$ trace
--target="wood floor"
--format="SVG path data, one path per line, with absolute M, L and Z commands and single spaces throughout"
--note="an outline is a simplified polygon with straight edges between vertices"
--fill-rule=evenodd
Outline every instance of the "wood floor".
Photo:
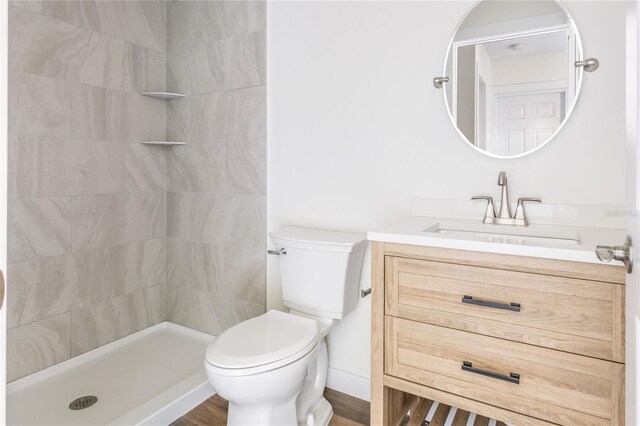
M 331 404 L 334 410 L 334 414 L 330 422 L 330 426 L 352 426 L 369 425 L 369 403 L 342 393 L 327 388 L 325 391 L 325 397 Z M 226 425 L 228 403 L 217 395 L 210 398 L 200 405 L 170 425 L 171 426 L 221 426 Z
M 334 414 L 329 424 L 331 426 L 358 426 L 370 424 L 369 409 L 369 403 L 337 391 L 326 388 L 325 397 L 332 405 Z M 169 426 L 226 426 L 228 403 L 217 395 L 210 398 L 182 417 L 174 422 Z M 431 421 L 424 423 L 433 426 L 443 426 L 453 409 L 443 404 L 439 404 L 432 414 Z M 452 426 L 466 426 L 471 413 L 457 409 L 453 415 Z M 491 420 L 482 416 L 476 416 L 473 426 L 487 426 Z M 428 401 L 424 413 L 428 412 L 434 402 Z M 495 426 L 507 426 L 501 422 L 497 422 Z M 408 415 L 403 425 L 409 421 Z

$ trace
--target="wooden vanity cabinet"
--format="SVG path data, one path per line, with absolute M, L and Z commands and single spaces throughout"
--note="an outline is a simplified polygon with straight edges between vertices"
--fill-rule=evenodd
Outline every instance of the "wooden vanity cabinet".
M 371 425 L 397 425 L 408 409 L 410 398 L 417 396 L 511 424 L 524 425 L 556 424 L 569 425 L 624 425 L 624 334 L 625 272 L 622 266 L 606 265 L 378 242 L 372 242 L 372 370 Z

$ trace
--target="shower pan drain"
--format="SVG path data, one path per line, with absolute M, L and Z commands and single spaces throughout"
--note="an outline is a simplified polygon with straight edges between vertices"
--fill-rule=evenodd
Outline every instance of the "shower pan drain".
M 94 396 L 83 396 L 76 399 L 69 404 L 69 408 L 72 410 L 80 410 L 88 408 L 95 404 L 97 402 L 98 398 Z

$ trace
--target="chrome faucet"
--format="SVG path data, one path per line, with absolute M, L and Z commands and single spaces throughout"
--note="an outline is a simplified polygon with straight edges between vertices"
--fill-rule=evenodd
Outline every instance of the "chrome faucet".
M 487 201 L 487 208 L 483 222 L 487 224 L 511 225 L 524 226 L 528 226 L 528 222 L 524 208 L 524 203 L 529 202 L 541 202 L 540 198 L 523 197 L 518 199 L 515 216 L 512 216 L 508 195 L 508 186 L 506 172 L 501 171 L 498 178 L 498 184 L 501 188 L 501 202 L 498 215 L 496 215 L 492 196 L 474 196 L 471 200 L 483 200 Z

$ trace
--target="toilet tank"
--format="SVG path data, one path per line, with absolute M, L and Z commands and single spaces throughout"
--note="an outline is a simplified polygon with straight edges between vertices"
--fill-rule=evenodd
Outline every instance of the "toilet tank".
M 312 315 L 328 318 L 341 319 L 355 308 L 357 303 L 360 277 L 363 259 L 367 244 L 366 235 L 362 234 L 339 232 L 296 227 L 288 227 L 269 234 L 277 250 L 285 249 L 286 253 L 278 256 L 284 304 L 291 309 Z

